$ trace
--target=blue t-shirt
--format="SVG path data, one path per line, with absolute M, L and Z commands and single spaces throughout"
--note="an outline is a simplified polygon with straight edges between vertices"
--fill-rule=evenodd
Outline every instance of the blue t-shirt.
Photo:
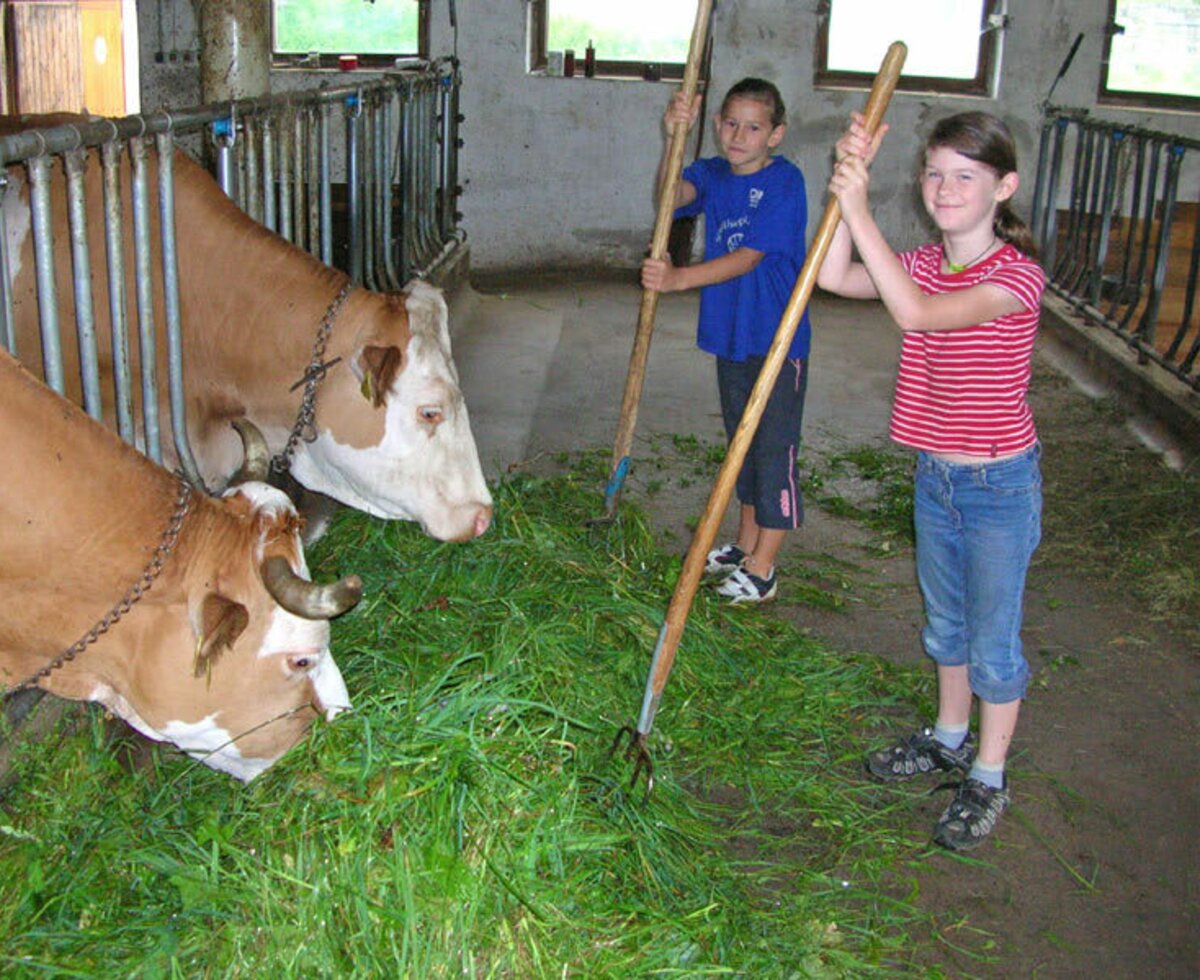
M 747 274 L 702 289 L 697 341 L 701 350 L 729 360 L 744 361 L 747 357 L 767 354 L 806 257 L 807 205 L 805 183 L 801 171 L 785 157 L 776 156 L 771 164 L 751 175 L 735 175 L 724 157 L 697 160 L 683 171 L 683 178 L 695 185 L 697 200 L 675 212 L 680 217 L 703 213 L 705 217 L 705 260 L 712 260 L 744 246 L 765 253 L 757 266 Z M 789 359 L 808 357 L 811 332 L 806 309 L 788 352 Z

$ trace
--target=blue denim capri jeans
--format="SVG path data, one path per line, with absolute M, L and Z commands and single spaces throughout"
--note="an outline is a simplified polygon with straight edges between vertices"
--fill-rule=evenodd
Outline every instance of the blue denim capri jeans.
M 1042 484 L 1039 464 L 1041 449 L 1036 445 L 1023 454 L 999 461 L 974 464 L 951 463 L 924 452 L 918 453 L 915 482 L 916 557 L 918 578 L 925 604 L 926 624 L 922 634 L 925 651 L 939 666 L 967 665 L 970 689 L 982 700 L 1000 705 L 1025 697 L 1030 673 L 1020 638 L 1026 572 L 1041 535 Z

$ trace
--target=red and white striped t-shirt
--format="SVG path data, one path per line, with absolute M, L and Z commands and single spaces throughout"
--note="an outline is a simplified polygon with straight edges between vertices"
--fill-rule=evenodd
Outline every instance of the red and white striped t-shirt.
M 988 457 L 1010 455 L 1030 448 L 1037 440 L 1032 414 L 1026 399 L 1045 276 L 1039 265 L 1007 243 L 995 254 L 959 273 L 942 273 L 942 245 L 932 243 L 899 255 L 902 265 L 924 293 L 932 295 L 967 288 L 985 281 L 1006 290 L 1019 299 L 1023 309 L 976 326 L 942 331 L 913 331 L 904 333 L 890 429 L 891 438 L 900 444 L 925 451 Z

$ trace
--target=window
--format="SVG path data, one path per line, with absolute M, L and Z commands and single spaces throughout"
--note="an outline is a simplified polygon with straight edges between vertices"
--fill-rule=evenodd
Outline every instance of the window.
M 1147 107 L 1200 109 L 1200 0 L 1111 0 L 1100 82 L 1099 100 L 1104 103 Z
M 356 55 L 362 67 L 391 67 L 396 57 L 428 57 L 428 0 L 272 0 L 273 51 L 276 63 L 298 66 L 336 68 L 342 55 Z
M 995 45 L 1006 20 L 1003 14 L 1005 0 L 822 0 L 818 7 L 819 18 L 815 80 L 816 86 L 846 87 L 869 87 L 892 41 L 904 41 L 908 51 L 899 90 L 930 91 L 989 96 Z
M 549 65 L 548 52 L 574 51 L 576 76 L 584 76 L 585 53 L 590 43 L 595 53 L 595 75 L 608 77 L 657 78 L 681 79 L 696 18 L 696 0 L 530 0 L 530 41 L 529 66 L 531 71 L 546 71 Z

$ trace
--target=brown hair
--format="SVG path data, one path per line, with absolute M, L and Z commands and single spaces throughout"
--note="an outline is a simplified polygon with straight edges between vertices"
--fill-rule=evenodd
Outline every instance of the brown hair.
M 764 79 L 753 77 L 746 77 L 733 85 L 726 94 L 721 105 L 722 115 L 731 100 L 739 98 L 749 99 L 760 102 L 767 106 L 771 114 L 771 124 L 773 128 L 782 125 L 786 122 L 786 111 L 780 92 L 774 84 Z
M 957 114 L 940 120 L 926 142 L 926 151 L 942 147 L 953 150 L 992 169 L 999 178 L 1017 171 L 1015 142 L 1009 129 L 1001 120 L 989 113 L 976 111 Z M 1037 247 L 1031 230 L 1012 208 L 1010 199 L 998 204 L 994 220 L 994 230 L 997 236 L 1031 257 L 1037 256 Z

